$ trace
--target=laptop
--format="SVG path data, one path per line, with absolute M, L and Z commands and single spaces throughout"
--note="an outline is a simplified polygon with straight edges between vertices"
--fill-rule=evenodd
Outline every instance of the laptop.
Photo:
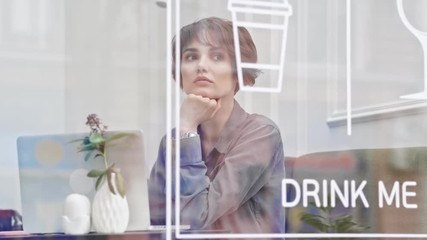
M 102 158 L 91 158 L 85 161 L 85 153 L 80 153 L 76 150 L 79 143 L 71 141 L 84 138 L 89 133 L 80 133 L 78 134 L 60 134 L 29 136 L 22 136 L 17 139 L 17 144 L 23 225 L 24 231 L 30 233 L 60 233 L 64 232 L 62 225 L 63 208 L 66 197 L 70 194 L 75 193 L 86 195 L 92 202 L 95 192 L 95 179 L 86 176 L 88 171 L 95 168 L 103 168 L 104 164 Z M 127 231 L 134 231 L 147 230 L 150 222 L 147 181 L 148 177 L 148 164 L 144 157 L 143 131 L 132 131 L 108 132 L 107 135 L 125 132 L 133 135 L 114 141 L 116 142 L 107 148 L 107 154 L 110 165 L 113 161 L 121 170 L 126 186 L 126 194 L 129 206 L 130 216 Z

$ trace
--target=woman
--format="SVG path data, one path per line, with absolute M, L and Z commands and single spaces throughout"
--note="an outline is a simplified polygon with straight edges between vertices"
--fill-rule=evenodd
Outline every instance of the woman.
M 181 75 L 181 88 L 187 95 L 180 108 L 180 133 L 175 137 L 180 137 L 181 152 L 180 167 L 181 224 L 188 224 L 193 229 L 220 229 L 235 233 L 277 233 L 284 232 L 284 210 L 281 206 L 281 181 L 284 177 L 284 155 L 280 133 L 276 125 L 264 116 L 246 113 L 234 99 L 238 86 L 233 39 L 232 22 L 213 17 L 200 20 L 181 29 L 181 70 L 177 73 Z M 160 145 L 158 160 L 152 170 L 150 180 L 150 212 L 152 225 L 165 225 L 165 137 Z M 242 62 L 257 62 L 256 48 L 248 31 L 244 28 L 239 28 L 239 34 Z M 245 69 L 243 73 L 245 84 L 253 85 L 258 74 L 257 70 Z M 173 73 L 174 78 L 176 73 L 174 68 Z

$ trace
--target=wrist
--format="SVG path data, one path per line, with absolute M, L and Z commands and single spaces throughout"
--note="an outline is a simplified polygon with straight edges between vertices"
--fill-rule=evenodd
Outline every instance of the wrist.
M 180 134 L 181 134 L 189 132 L 197 133 L 197 126 L 199 125 L 192 123 L 188 123 L 185 121 L 181 121 L 180 128 Z
M 181 139 L 189 138 L 194 137 L 198 137 L 199 135 L 196 131 L 184 132 L 181 131 L 180 136 Z

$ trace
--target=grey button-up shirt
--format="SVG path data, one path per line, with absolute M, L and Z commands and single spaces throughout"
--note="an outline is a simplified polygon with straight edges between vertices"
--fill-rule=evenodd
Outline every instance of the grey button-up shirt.
M 212 151 L 206 154 L 206 159 L 203 159 L 200 137 L 192 137 L 181 140 L 180 177 L 180 192 L 181 224 L 189 224 L 194 229 L 217 229 L 224 230 L 234 233 L 285 233 L 285 211 L 281 204 L 281 181 L 285 177 L 283 145 L 278 127 L 269 119 L 261 115 L 247 113 L 235 102 L 232 113 Z M 165 157 L 166 141 L 164 137 L 160 145 L 158 158 L 152 170 L 149 182 L 151 225 L 165 224 Z M 200 135 L 204 134 L 199 131 Z

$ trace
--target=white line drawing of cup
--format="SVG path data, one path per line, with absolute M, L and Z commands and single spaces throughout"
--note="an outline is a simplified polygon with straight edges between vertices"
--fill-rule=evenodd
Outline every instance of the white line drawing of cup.
M 285 60 L 286 47 L 289 19 L 293 12 L 292 6 L 288 2 L 288 0 L 282 0 L 274 2 L 266 0 L 228 0 L 228 9 L 232 14 L 234 41 L 235 50 L 238 81 L 240 90 L 251 92 L 281 92 L 283 81 L 283 68 Z M 280 59 L 278 64 L 271 64 L 249 63 L 241 61 L 238 27 L 243 27 L 282 31 L 281 47 L 280 52 Z M 278 71 L 278 79 L 275 87 L 267 87 L 245 86 L 243 80 L 243 76 L 242 69 L 250 69 L 269 70 Z M 267 23 L 261 23 L 245 21 L 240 21 L 236 18 L 238 13 L 248 13 L 266 15 L 283 17 L 283 23 L 279 24 Z
M 411 24 L 406 15 L 403 8 L 403 0 L 396 0 L 397 8 L 399 16 L 405 27 L 418 39 L 421 44 L 423 50 L 424 60 L 424 89 L 422 92 L 406 95 L 401 96 L 400 98 L 405 99 L 427 99 L 427 33 L 417 29 Z

